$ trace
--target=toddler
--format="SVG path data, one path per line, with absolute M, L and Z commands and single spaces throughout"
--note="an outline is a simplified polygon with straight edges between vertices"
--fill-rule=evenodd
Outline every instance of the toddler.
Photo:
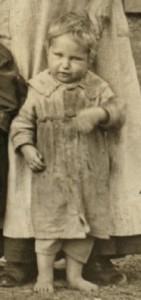
M 36 242 L 35 246 L 38 268 L 38 276 L 34 291 L 42 293 L 53 292 L 53 265 L 57 251 L 62 249 L 66 255 L 66 273 L 69 286 L 80 290 L 93 291 L 97 294 L 97 286 L 83 279 L 82 274 L 83 266 L 88 260 L 94 241 L 94 237 L 109 239 L 109 227 L 110 223 L 108 191 L 109 169 L 105 130 L 112 127 L 121 127 L 122 117 L 118 107 L 116 98 L 108 84 L 89 70 L 89 65 L 95 51 L 96 39 L 92 26 L 88 18 L 69 13 L 51 23 L 48 31 L 47 46 L 48 69 L 40 73 L 29 81 L 29 89 L 26 101 L 12 125 L 12 138 L 17 155 L 22 154 L 33 172 L 32 195 L 32 205 L 31 210 Z

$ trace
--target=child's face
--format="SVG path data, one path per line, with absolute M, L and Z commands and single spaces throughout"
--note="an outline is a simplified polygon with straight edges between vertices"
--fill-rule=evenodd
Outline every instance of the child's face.
M 53 39 L 51 45 L 48 50 L 48 66 L 50 71 L 53 76 L 61 82 L 65 83 L 69 83 L 77 81 L 81 79 L 85 74 L 87 70 L 88 66 L 88 54 L 83 44 L 78 43 L 74 37 L 70 34 L 64 34 L 64 35 L 57 37 Z

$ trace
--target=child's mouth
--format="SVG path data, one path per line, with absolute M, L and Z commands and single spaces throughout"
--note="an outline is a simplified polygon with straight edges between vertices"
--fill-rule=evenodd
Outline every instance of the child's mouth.
M 70 72 L 66 72 L 63 71 L 58 73 L 61 75 L 64 76 L 70 76 L 72 74 Z

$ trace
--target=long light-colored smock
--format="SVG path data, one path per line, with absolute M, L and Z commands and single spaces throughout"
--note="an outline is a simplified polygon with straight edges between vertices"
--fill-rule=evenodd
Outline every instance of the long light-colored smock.
M 111 230 L 111 235 L 116 236 L 128 236 L 141 234 L 141 148 L 141 94 L 129 39 L 128 27 L 127 23 L 120 0 L 33 0 L 0 0 L 1 9 L 0 10 L 0 40 L 7 45 L 10 42 L 11 49 L 21 72 L 25 79 L 28 79 L 42 70 L 46 67 L 46 59 L 42 45 L 46 41 L 47 28 L 49 21 L 56 16 L 68 11 L 74 11 L 80 13 L 87 11 L 100 37 L 98 50 L 98 54 L 96 58 L 96 70 L 97 74 L 108 82 L 117 96 L 122 99 L 127 103 L 127 120 L 126 125 L 122 130 L 122 136 L 117 138 L 112 147 L 110 152 L 110 156 L 112 161 L 111 184 L 111 207 L 113 219 Z M 10 157 L 9 186 L 6 215 L 5 219 L 4 232 L 6 236 L 18 238 L 26 238 L 34 236 L 32 225 L 30 212 L 31 202 L 31 172 L 22 159 L 17 158 L 10 143 Z M 107 21 L 101 27 L 101 20 Z
M 44 239 L 65 238 L 84 238 L 87 233 L 100 238 L 108 238 L 110 231 L 109 188 L 109 163 L 106 138 L 104 131 L 99 125 L 86 135 L 77 130 L 77 125 L 75 118 L 80 110 L 87 108 L 94 110 L 95 107 L 101 107 L 106 110 L 109 117 L 108 123 L 105 124 L 106 128 L 117 127 L 121 122 L 121 116 L 117 108 L 116 98 L 107 83 L 106 83 L 93 73 L 89 71 L 83 79 L 79 82 L 68 84 L 64 84 L 52 77 L 47 69 L 29 82 L 30 86 L 27 99 L 19 114 L 15 119 L 12 126 L 12 140 L 16 149 L 23 145 L 34 145 L 43 156 L 46 167 L 42 172 L 33 173 L 31 214 L 33 218 L 33 223 L 36 237 Z

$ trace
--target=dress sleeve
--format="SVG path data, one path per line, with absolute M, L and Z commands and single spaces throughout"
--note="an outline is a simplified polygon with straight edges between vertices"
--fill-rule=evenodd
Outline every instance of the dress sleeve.
M 25 144 L 27 144 L 34 145 L 35 143 L 36 122 L 36 108 L 35 103 L 37 100 L 38 94 L 31 88 L 29 88 L 29 90 L 27 98 L 24 104 L 20 110 L 18 115 L 15 118 L 12 123 L 11 128 L 11 135 L 12 141 L 14 145 L 15 150 L 16 150 L 21 146 Z

